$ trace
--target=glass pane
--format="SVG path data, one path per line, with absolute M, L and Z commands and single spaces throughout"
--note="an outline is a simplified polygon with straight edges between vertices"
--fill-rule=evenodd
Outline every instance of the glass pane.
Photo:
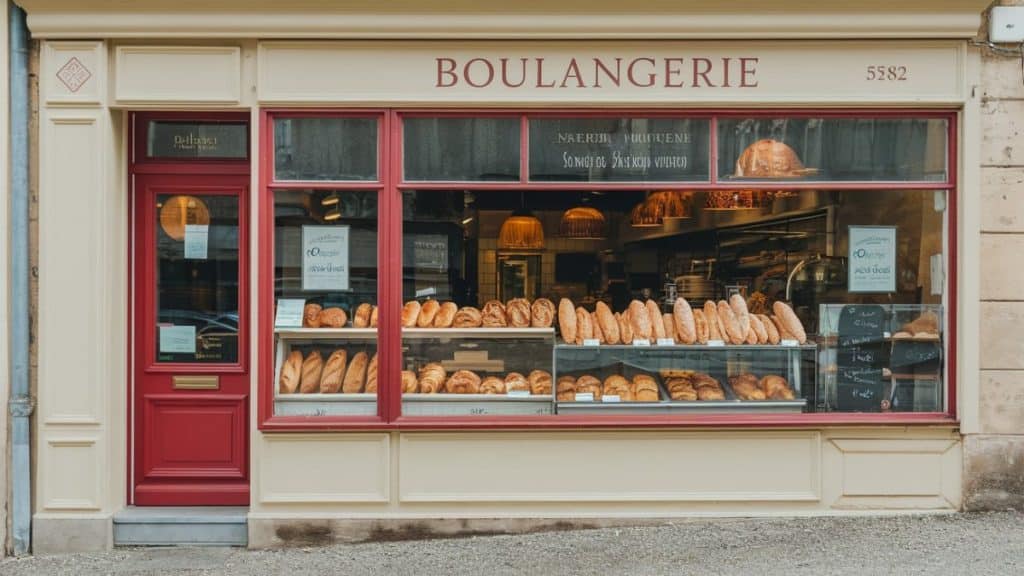
M 274 194 L 274 274 L 276 354 L 275 415 L 316 415 L 376 414 L 378 255 L 378 194 L 374 191 L 277 190 Z
M 588 182 L 645 182 L 649 181 L 680 182 L 708 181 L 709 177 L 709 120 L 661 118 L 569 118 L 565 119 L 530 119 L 529 156 L 531 181 Z
M 520 135 L 520 121 L 516 118 L 408 118 L 403 121 L 404 178 L 408 181 L 519 181 Z
M 718 201 L 712 193 L 680 190 L 575 192 L 563 191 L 410 191 L 403 194 L 403 296 L 406 301 L 402 367 L 405 372 L 404 414 L 671 413 L 696 412 L 937 411 L 944 406 L 943 316 L 945 251 L 946 192 L 912 190 L 774 192 L 734 206 Z M 884 304 L 880 336 L 887 352 L 869 357 L 851 348 L 860 334 L 840 326 L 838 309 Z M 858 388 L 855 369 L 869 372 L 878 389 Z M 850 401 L 866 390 L 874 394 L 872 403 Z M 528 393 L 531 372 L 540 384 Z M 550 373 L 554 395 L 542 384 Z M 524 387 L 509 397 L 509 386 Z M 560 315 L 564 298 L 569 315 Z
M 345 181 L 376 181 L 378 177 L 378 120 L 374 118 L 279 118 L 274 119 L 275 175 L 276 180 Z
M 947 121 L 943 119 L 882 118 L 773 118 L 769 119 L 722 119 L 718 120 L 719 177 L 724 180 L 747 180 L 770 179 L 837 181 L 945 181 L 947 177 Z
M 248 125 L 245 123 L 150 121 L 148 125 L 146 158 L 225 159 L 244 159 L 248 157 Z
M 240 320 L 238 311 L 239 263 L 238 198 L 233 196 L 158 195 L 156 207 L 156 322 L 156 362 L 234 363 L 238 361 L 238 333 Z

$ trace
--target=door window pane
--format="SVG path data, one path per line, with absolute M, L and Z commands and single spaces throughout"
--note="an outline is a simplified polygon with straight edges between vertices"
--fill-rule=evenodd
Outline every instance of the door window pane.
M 379 178 L 377 165 L 378 153 L 378 120 L 374 118 L 275 118 L 274 123 L 274 156 L 276 180 L 345 181 L 375 181 Z
M 947 123 L 946 119 L 898 118 L 772 118 L 768 119 L 720 119 L 718 123 L 719 177 L 723 180 L 764 180 L 875 181 L 943 181 L 947 179 Z
M 564 118 L 560 119 L 532 119 L 529 124 L 530 181 L 575 182 L 635 182 L 658 181 L 684 182 L 705 181 L 709 178 L 708 142 L 709 120 L 665 118 Z
M 239 264 L 238 198 L 234 196 L 186 195 L 162 195 L 157 195 L 156 214 L 156 320 L 157 362 L 233 363 L 238 361 L 239 312 L 238 308 Z
M 520 137 L 520 122 L 518 118 L 408 118 L 403 121 L 404 143 L 404 178 L 408 181 L 515 181 L 519 179 Z
M 247 123 L 207 122 L 150 121 L 147 129 L 146 158 L 202 159 L 244 159 L 248 157 L 248 127 Z

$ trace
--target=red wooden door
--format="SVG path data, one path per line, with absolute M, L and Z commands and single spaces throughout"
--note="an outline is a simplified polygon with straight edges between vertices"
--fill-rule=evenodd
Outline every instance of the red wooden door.
M 248 175 L 172 174 L 138 174 L 134 175 L 133 240 L 133 395 L 132 502 L 137 505 L 249 505 L 249 462 L 248 439 L 249 385 L 247 225 Z

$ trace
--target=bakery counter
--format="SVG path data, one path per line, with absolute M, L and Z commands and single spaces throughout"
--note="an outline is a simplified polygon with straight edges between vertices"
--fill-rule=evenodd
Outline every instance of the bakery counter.
M 653 403 L 591 402 L 558 402 L 557 409 L 558 414 L 674 414 L 697 413 L 737 413 L 741 414 L 760 413 L 802 413 L 806 406 L 806 398 L 789 401 L 775 401 L 771 400 L 757 401 L 726 400 L 720 401 L 687 401 L 679 402 L 669 401 Z

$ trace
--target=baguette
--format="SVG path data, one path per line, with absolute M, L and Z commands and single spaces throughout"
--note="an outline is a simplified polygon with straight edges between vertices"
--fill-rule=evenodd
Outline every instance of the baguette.
M 741 333 L 746 337 L 748 332 L 751 328 L 750 316 L 746 302 L 740 294 L 733 294 L 729 299 L 729 305 L 735 316 Z M 753 342 L 756 343 L 756 337 Z
M 367 369 L 366 384 L 364 392 L 369 393 L 376 393 L 378 385 L 378 357 L 376 353 L 372 356 Z
M 784 302 L 780 301 L 776 301 L 773 305 L 773 311 L 776 317 L 778 317 L 788 333 L 792 334 L 794 338 L 801 344 L 805 344 L 807 340 L 807 335 L 801 322 L 790 306 Z
M 709 325 L 703 309 L 699 308 L 692 311 L 695 323 L 696 338 L 696 342 L 700 344 L 707 344 L 709 337 Z
M 704 315 L 706 318 L 709 332 L 708 337 L 709 341 L 713 340 L 718 341 L 728 340 L 721 332 L 717 311 L 717 305 L 711 300 L 705 302 L 704 309 Z
M 696 322 L 693 311 L 686 299 L 682 297 L 678 297 L 674 303 L 672 316 L 675 326 L 675 331 L 677 336 L 677 340 L 684 344 L 694 344 L 698 339 Z
M 632 331 L 633 340 L 651 340 L 652 328 L 650 322 L 650 317 L 644 304 L 637 300 L 631 301 L 627 310 Z
M 756 334 L 756 343 L 761 344 L 767 344 L 769 339 L 768 333 L 759 316 L 755 314 L 750 314 L 751 331 Z
M 627 312 L 625 310 L 622 314 L 615 313 L 614 317 L 618 326 L 620 342 L 624 344 L 631 344 L 633 340 L 633 335 L 631 325 L 629 321 Z
M 597 318 L 596 312 L 592 312 L 588 315 L 590 315 L 591 326 L 594 338 L 598 340 L 600 344 L 606 344 L 607 342 Z
M 575 311 L 577 332 L 576 343 L 578 345 L 582 345 L 584 340 L 591 339 L 594 337 L 590 314 L 583 307 L 577 307 Z
M 765 314 L 758 314 L 757 316 L 766 330 L 768 343 L 774 345 L 779 344 L 781 340 L 779 332 L 773 321 Z
M 558 312 L 558 318 L 560 333 L 565 343 L 572 344 L 576 342 L 577 332 L 577 319 L 573 303 L 567 298 L 562 298 L 559 303 Z
M 746 331 L 741 329 L 733 311 L 730 306 L 726 301 L 723 300 L 718 302 L 718 313 L 719 319 L 731 344 L 743 344 L 746 339 Z
M 598 301 L 596 305 L 595 315 L 603 335 L 608 344 L 619 344 L 621 340 L 620 330 L 618 320 L 611 310 L 604 302 Z
M 674 315 L 669 313 L 664 313 L 662 316 L 663 322 L 665 329 L 665 338 L 674 342 L 680 342 L 675 328 Z

